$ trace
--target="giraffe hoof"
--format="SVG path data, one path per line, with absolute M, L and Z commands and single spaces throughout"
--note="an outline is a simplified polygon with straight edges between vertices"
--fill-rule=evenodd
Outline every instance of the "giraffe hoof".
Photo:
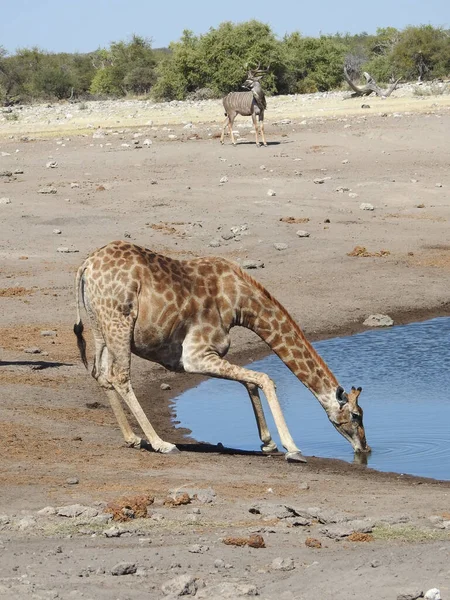
M 268 453 L 278 452 L 278 449 L 276 444 L 274 444 L 276 443 L 272 441 L 268 444 L 265 444 L 261 445 L 261 449 L 264 454 L 270 454 Z
M 288 452 L 285 454 L 285 458 L 287 462 L 297 462 L 306 463 L 307 461 L 306 459 L 300 451 L 295 451 L 297 452 Z
M 156 450 L 159 452 L 165 454 L 176 454 L 180 453 L 180 451 L 175 445 L 168 443 L 167 443 Z
M 142 439 L 136 436 L 135 438 L 126 441 L 125 443 L 127 447 L 132 448 L 140 449 L 144 447 L 145 445 L 145 440 Z

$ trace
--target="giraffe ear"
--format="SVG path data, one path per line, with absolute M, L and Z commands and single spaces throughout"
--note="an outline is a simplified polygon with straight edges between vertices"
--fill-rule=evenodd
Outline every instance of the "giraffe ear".
M 336 390 L 336 398 L 341 408 L 348 402 L 348 398 L 347 395 L 344 390 L 341 386 L 338 386 Z

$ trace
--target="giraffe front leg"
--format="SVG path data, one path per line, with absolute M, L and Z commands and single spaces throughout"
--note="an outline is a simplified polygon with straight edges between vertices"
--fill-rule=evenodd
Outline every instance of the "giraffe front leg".
M 200 353 L 197 347 L 195 352 L 191 354 L 189 340 L 185 340 L 183 355 L 183 362 L 186 372 L 196 373 L 238 381 L 244 384 L 248 384 L 256 386 L 262 390 L 266 396 L 283 446 L 287 451 L 285 455 L 286 460 L 290 462 L 307 462 L 299 449 L 296 445 L 288 429 L 275 392 L 275 385 L 268 375 L 249 370 L 229 363 L 225 360 L 219 357 L 217 353 L 212 353 L 210 348 L 205 348 L 204 354 Z
M 257 424 L 259 435 L 262 442 L 261 449 L 263 453 L 268 453 L 277 452 L 278 450 L 277 446 L 273 440 L 269 431 L 263 410 L 257 386 L 244 382 L 243 384 L 246 388 L 249 395 Z

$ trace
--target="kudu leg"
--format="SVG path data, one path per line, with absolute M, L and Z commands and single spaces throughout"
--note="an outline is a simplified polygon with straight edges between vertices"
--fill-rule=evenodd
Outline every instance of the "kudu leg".
M 267 146 L 267 143 L 265 138 L 264 125 L 264 121 L 261 119 L 259 123 L 260 125 L 261 136 L 263 141 L 263 145 L 266 146 Z
M 225 129 L 229 121 L 228 115 L 224 122 L 222 129 L 220 141 L 223 146 L 224 143 L 224 137 Z
M 256 146 L 260 147 L 259 146 L 258 129 L 256 114 L 252 113 L 252 119 L 255 132 L 255 138 Z

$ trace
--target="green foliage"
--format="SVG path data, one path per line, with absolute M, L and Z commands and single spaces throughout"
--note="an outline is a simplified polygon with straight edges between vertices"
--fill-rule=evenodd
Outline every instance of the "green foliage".
M 109 50 L 102 49 L 98 50 L 94 58 L 94 62 L 98 69 L 92 80 L 90 88 L 91 93 L 95 95 L 105 95 L 122 96 L 128 94 L 144 94 L 149 92 L 156 79 L 155 70 L 156 62 L 150 40 L 134 35 L 129 43 L 123 41 L 111 43 Z
M 263 86 L 267 94 L 325 91 L 338 88 L 343 80 L 343 64 L 355 81 L 366 70 L 380 83 L 386 83 L 393 77 L 405 80 L 430 79 L 450 76 L 450 31 L 429 25 L 407 28 L 401 31 L 391 27 L 378 29 L 375 34 L 335 34 L 316 38 L 304 37 L 297 31 L 279 40 L 269 26 L 256 20 L 239 23 L 225 22 L 201 35 L 185 30 L 178 41 L 171 43 L 168 48 L 152 49 L 150 40 L 136 35 L 125 41 L 112 42 L 109 47 L 86 54 L 48 53 L 38 48 L 24 48 L 9 56 L 0 46 L 0 104 L 74 98 L 86 98 L 90 95 L 112 97 L 151 94 L 157 100 L 181 100 L 187 98 L 221 97 L 231 91 L 240 90 L 249 70 L 258 66 L 264 68 L 270 65 L 270 72 L 264 77 Z
M 285 37 L 283 41 L 283 70 L 280 78 L 279 91 L 283 93 L 306 93 L 320 91 L 326 91 L 338 87 L 343 78 L 342 74 L 345 55 L 348 49 L 347 45 L 339 37 L 323 36 L 319 38 L 303 37 L 296 32 Z
M 259 65 L 263 68 L 271 64 L 271 73 L 264 79 L 264 88 L 268 93 L 276 91 L 274 71 L 280 61 L 280 44 L 268 25 L 254 20 L 234 25 L 230 22 L 224 22 L 217 28 L 212 28 L 203 36 L 195 36 L 191 31 L 185 30 L 179 42 L 172 43 L 169 47 L 171 53 L 158 65 L 158 80 L 153 90 L 154 97 L 158 99 L 183 99 L 189 94 L 200 88 L 210 88 L 215 96 L 222 96 L 233 90 L 239 90 L 246 77 L 248 70 Z

